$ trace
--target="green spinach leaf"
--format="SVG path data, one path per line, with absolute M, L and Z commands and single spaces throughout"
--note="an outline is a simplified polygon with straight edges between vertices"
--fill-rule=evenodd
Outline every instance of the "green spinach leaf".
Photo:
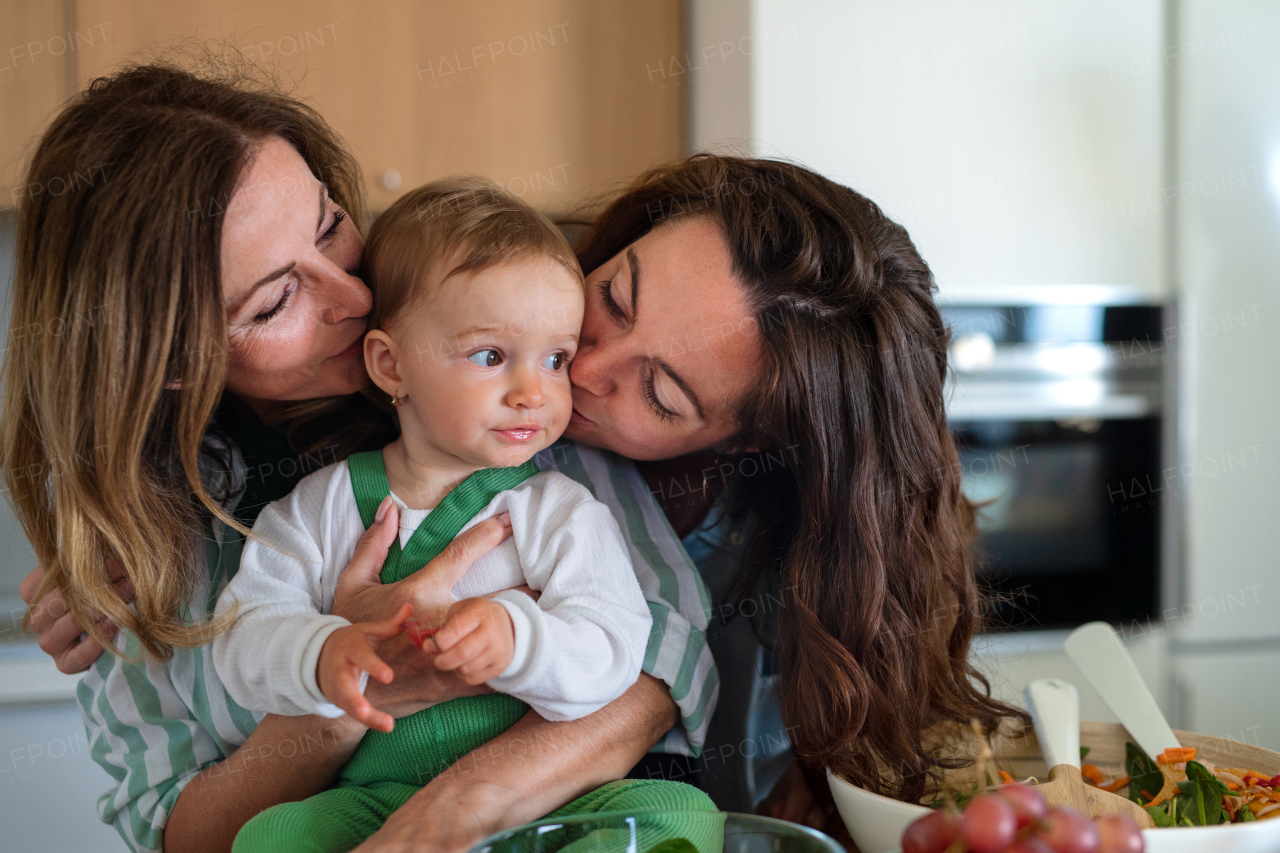
M 1186 767 L 1188 779 L 1177 784 L 1180 792 L 1175 798 L 1183 801 L 1178 806 L 1194 825 L 1216 825 L 1222 823 L 1227 813 L 1222 804 L 1222 795 L 1231 793 L 1228 787 L 1199 762 L 1189 761 Z
M 1156 796 L 1164 785 L 1164 777 L 1156 763 L 1139 747 L 1132 743 L 1126 743 L 1125 771 L 1130 777 L 1128 792 L 1129 799 L 1139 805 L 1144 805 Z

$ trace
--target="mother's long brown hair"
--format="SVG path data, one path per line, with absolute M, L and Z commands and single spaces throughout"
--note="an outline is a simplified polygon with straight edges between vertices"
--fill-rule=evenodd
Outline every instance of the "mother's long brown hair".
M 799 759 L 810 767 L 827 767 L 857 784 L 904 799 L 917 800 L 949 761 L 930 752 L 930 729 L 941 723 L 978 721 L 990 732 L 1005 718 L 1026 715 L 991 698 L 988 683 L 967 659 L 971 640 L 980 622 L 980 597 L 969 547 L 975 535 L 975 509 L 961 493 L 957 451 L 947 427 L 943 398 L 949 335 L 933 299 L 933 277 L 905 231 L 868 199 L 813 172 L 785 162 L 700 155 L 644 174 L 597 218 L 580 257 L 584 270 L 592 271 L 655 226 L 692 216 L 707 216 L 720 225 L 759 332 L 764 365 L 761 381 L 739 406 L 733 446 L 787 451 L 787 465 L 738 493 L 760 519 L 740 588 L 751 588 L 767 570 L 780 570 L 782 586 L 795 593 L 778 612 L 783 714 Z
M 219 626 L 188 621 L 183 612 L 196 583 L 197 516 L 205 511 L 240 529 L 202 482 L 206 431 L 223 392 L 227 358 L 226 317 L 219 274 L 222 215 L 259 143 L 276 136 L 289 142 L 357 223 L 362 211 L 358 166 L 317 112 L 253 77 L 250 69 L 228 68 L 225 74 L 198 76 L 176 67 L 154 64 L 129 68 L 94 81 L 67 104 L 40 138 L 27 172 L 17 240 L 14 294 L 0 431 L 0 453 L 11 502 L 45 574 L 34 601 L 56 588 L 93 639 L 115 651 L 97 623 L 97 613 L 136 636 L 146 654 L 165 659 L 176 646 L 198 646 L 211 638 Z M 114 593 L 105 565 L 108 556 L 119 559 L 136 594 L 132 608 Z

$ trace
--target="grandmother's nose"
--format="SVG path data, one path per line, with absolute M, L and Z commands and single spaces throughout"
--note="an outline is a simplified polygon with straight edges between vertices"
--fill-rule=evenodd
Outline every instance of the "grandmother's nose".
M 330 324 L 336 324 L 350 318 L 358 318 L 368 315 L 372 307 L 372 293 L 359 277 L 345 272 L 335 266 L 334 271 L 326 274 L 322 291 L 329 304 L 323 313 L 323 320 Z

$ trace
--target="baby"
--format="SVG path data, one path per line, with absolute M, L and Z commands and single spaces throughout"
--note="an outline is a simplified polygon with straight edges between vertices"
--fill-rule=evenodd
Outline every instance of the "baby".
M 234 850 L 343 850 L 357 846 L 431 778 L 514 724 L 530 707 L 549 720 L 571 720 L 590 714 L 621 695 L 638 678 L 652 622 L 615 519 L 585 488 L 559 473 L 540 471 L 531 458 L 561 436 L 572 411 L 568 366 L 576 350 L 584 306 L 583 279 L 572 251 L 553 224 L 512 196 L 478 181 L 465 179 L 427 185 L 402 197 L 372 226 L 365 257 L 377 301 L 363 349 L 370 377 L 398 408 L 401 436 L 380 451 L 361 453 L 307 476 L 287 498 L 265 507 L 217 609 L 220 615 L 238 607 L 233 625 L 214 642 L 216 671 L 233 699 L 247 709 L 283 714 L 353 715 L 371 728 L 333 788 L 307 800 L 269 808 L 241 829 Z M 508 512 L 513 535 L 483 557 L 457 582 L 443 626 L 426 613 L 424 650 L 440 669 L 459 670 L 469 684 L 487 683 L 496 693 L 443 702 L 394 722 L 363 698 L 365 672 L 386 683 L 393 672 L 374 652 L 374 642 L 398 635 L 404 622 L 417 634 L 409 603 L 387 622 L 354 624 L 330 613 L 337 581 L 364 530 L 385 513 L 392 501 L 400 512 L 400 533 L 381 570 L 384 584 L 406 578 L 438 554 L 458 533 L 490 517 Z M 715 809 L 702 792 L 676 782 L 612 782 L 607 797 L 587 795 L 556 814 L 613 809 Z M 516 589 L 524 585 L 541 593 L 537 600 Z

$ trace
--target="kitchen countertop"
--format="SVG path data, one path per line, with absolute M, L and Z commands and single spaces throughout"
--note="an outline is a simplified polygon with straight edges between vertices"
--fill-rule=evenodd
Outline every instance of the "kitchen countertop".
M 7 705 L 67 701 L 74 700 L 76 688 L 80 679 L 79 675 L 66 675 L 58 671 L 52 659 L 40 649 L 32 637 L 20 635 L 11 640 L 4 634 L 0 634 L 0 705 Z

